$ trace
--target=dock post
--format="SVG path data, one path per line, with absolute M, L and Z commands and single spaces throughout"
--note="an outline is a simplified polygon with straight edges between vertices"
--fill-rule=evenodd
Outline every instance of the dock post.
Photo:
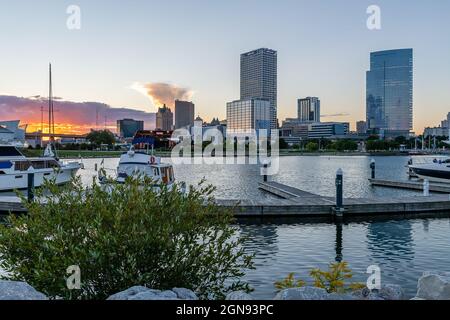
M 427 197 L 430 195 L 429 190 L 430 186 L 429 181 L 428 179 L 425 179 L 423 183 L 423 194 L 426 198 Z
M 29 173 L 28 176 L 28 180 L 27 193 L 28 201 L 31 202 L 34 200 L 34 192 L 35 190 L 34 173 Z
M 336 175 L 336 211 L 337 215 L 342 215 L 343 207 L 343 173 L 342 169 L 338 169 Z
M 268 182 L 268 177 L 266 173 L 267 171 L 268 165 L 266 162 L 263 166 L 265 170 L 264 169 L 265 175 L 264 173 L 263 180 L 264 182 Z
M 98 165 L 99 164 L 95 163 L 95 169 L 94 167 L 95 171 L 98 171 Z
M 376 177 L 376 171 L 375 173 L 376 166 L 375 159 L 372 158 L 371 163 L 370 161 L 371 175 L 371 179 L 375 179 Z

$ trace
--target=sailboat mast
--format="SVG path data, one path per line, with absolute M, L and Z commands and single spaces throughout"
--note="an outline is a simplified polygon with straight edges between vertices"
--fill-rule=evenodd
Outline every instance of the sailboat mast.
M 53 102 L 52 83 L 52 75 L 51 64 L 49 64 L 49 104 L 48 109 L 49 107 L 49 112 L 48 117 L 49 117 L 48 121 L 49 125 L 49 130 L 50 140 L 53 140 L 52 134 L 54 134 L 53 114 Z

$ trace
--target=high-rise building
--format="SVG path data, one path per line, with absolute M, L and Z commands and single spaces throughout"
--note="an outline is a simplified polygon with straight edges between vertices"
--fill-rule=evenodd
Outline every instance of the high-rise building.
M 253 130 L 266 129 L 268 134 L 270 134 L 271 124 L 271 108 L 270 101 L 262 99 L 249 99 L 247 100 L 239 100 L 227 103 L 227 133 L 248 133 Z
M 194 124 L 195 106 L 192 102 L 177 100 L 175 102 L 175 129 L 179 129 L 185 127 L 193 126 Z
M 130 138 L 134 136 L 137 131 L 142 131 L 144 128 L 144 121 L 129 119 L 124 119 L 120 120 L 117 120 L 117 132 L 120 137 L 125 138 Z
M 366 75 L 366 105 L 367 125 L 369 130 L 375 133 L 397 135 L 408 135 L 413 126 L 413 49 L 399 49 L 371 53 L 370 58 L 370 69 Z
M 298 99 L 298 120 L 301 122 L 309 123 L 316 122 L 320 122 L 320 102 L 319 98 L 315 97 L 309 97 L 302 99 Z
M 240 63 L 240 100 L 259 99 L 265 99 L 269 101 L 271 109 L 271 128 L 276 130 L 277 124 L 277 51 L 265 48 L 261 48 L 256 50 L 241 54 Z
M 156 129 L 159 130 L 168 131 L 173 130 L 173 114 L 170 108 L 166 107 L 165 103 L 162 108 L 158 108 L 158 111 L 156 115 Z
M 357 134 L 366 134 L 368 129 L 367 126 L 367 122 L 365 121 L 359 121 L 357 122 L 356 123 L 356 128 Z

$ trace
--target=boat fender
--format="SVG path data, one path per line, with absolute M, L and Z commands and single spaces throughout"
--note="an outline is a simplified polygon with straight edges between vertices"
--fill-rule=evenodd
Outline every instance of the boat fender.
M 150 157 L 150 162 L 151 164 L 155 164 L 156 162 L 156 158 L 153 156 Z

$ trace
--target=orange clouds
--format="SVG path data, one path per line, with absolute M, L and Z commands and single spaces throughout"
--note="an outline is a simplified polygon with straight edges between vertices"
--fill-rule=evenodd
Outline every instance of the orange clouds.
M 79 134 L 87 132 L 96 127 L 104 128 L 106 118 L 106 127 L 112 130 L 115 129 L 117 120 L 125 118 L 130 118 L 144 121 L 145 127 L 149 129 L 154 128 L 155 122 L 155 114 L 127 108 L 113 108 L 106 104 L 95 102 L 87 102 L 55 101 L 54 104 L 56 112 L 54 116 L 55 120 L 55 131 L 58 133 L 75 133 Z M 0 120 L 16 120 L 20 119 L 22 124 L 29 124 L 28 132 L 36 131 L 41 129 L 41 107 L 44 107 L 43 122 L 44 120 L 44 131 L 48 131 L 48 124 L 47 101 L 43 98 L 25 98 L 21 97 L 0 95 Z

